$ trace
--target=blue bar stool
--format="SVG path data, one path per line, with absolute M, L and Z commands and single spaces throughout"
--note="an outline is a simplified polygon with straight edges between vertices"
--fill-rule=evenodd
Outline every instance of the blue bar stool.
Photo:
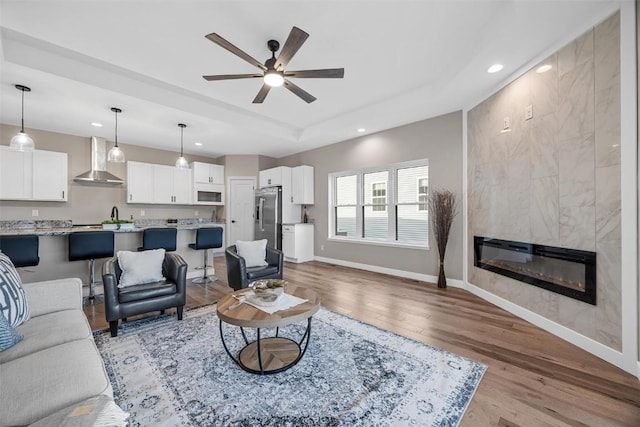
M 203 277 L 193 279 L 191 283 L 208 283 L 218 279 L 217 277 L 209 278 L 207 275 L 208 264 L 207 266 L 207 249 L 220 248 L 223 246 L 223 229 L 220 227 L 210 227 L 208 228 L 198 228 L 196 234 L 196 242 L 188 245 L 190 249 L 199 250 L 204 250 L 204 272 Z
M 138 251 L 151 250 L 163 248 L 168 252 L 174 251 L 176 250 L 177 230 L 176 228 L 149 228 L 144 230 L 143 231 L 143 243 L 142 247 L 138 247 Z
M 68 235 L 68 257 L 69 261 L 86 260 L 90 260 L 90 271 L 89 294 L 88 299 L 91 300 L 95 299 L 95 290 L 94 267 L 95 259 L 113 257 L 114 253 L 114 235 L 113 231 L 85 231 L 83 232 L 73 232 Z
M 0 251 L 8 256 L 16 268 L 17 267 L 35 266 L 39 264 L 39 239 L 37 235 L 13 235 L 9 236 L 0 236 Z

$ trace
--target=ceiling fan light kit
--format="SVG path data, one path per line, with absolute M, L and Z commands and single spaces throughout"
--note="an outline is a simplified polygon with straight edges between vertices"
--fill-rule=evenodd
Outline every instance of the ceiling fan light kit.
M 33 151 L 35 147 L 33 139 L 29 135 L 24 132 L 24 92 L 29 92 L 32 90 L 30 88 L 16 83 L 15 88 L 22 92 L 22 99 L 21 122 L 21 130 L 17 135 L 13 136 L 10 142 L 10 149 L 21 151 Z
M 345 68 L 291 71 L 284 71 L 287 65 L 309 36 L 309 34 L 294 26 L 291 31 L 277 59 L 275 53 L 281 47 L 277 40 L 268 40 L 267 45 L 272 55 L 264 64 L 258 61 L 216 33 L 212 33 L 204 37 L 220 46 L 261 70 L 262 74 L 206 75 L 202 77 L 208 81 L 228 80 L 252 78 L 262 78 L 264 83 L 252 103 L 262 103 L 272 87 L 283 86 L 309 104 L 317 99 L 316 98 L 292 82 L 287 78 L 343 78 Z
M 112 106 L 111 111 L 115 113 L 115 145 L 109 151 L 107 157 L 107 161 L 115 163 L 125 163 L 125 157 L 123 151 L 119 148 L 118 144 L 117 133 L 118 114 L 122 112 L 122 110 Z

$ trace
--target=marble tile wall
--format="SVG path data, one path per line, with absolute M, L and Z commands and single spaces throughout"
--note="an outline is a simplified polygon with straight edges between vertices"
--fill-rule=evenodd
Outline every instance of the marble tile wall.
M 620 47 L 619 14 L 617 13 L 541 62 L 516 80 L 469 111 L 468 116 L 468 172 L 469 282 L 578 332 L 616 350 L 621 350 L 621 303 L 620 82 Z M 597 302 L 595 306 L 473 267 L 473 239 L 475 235 L 594 251 L 597 255 Z M 525 111 L 528 105 L 533 106 L 533 118 L 525 121 Z M 510 117 L 510 130 L 502 133 L 504 117 Z M 536 72 L 540 65 L 551 65 L 545 73 Z

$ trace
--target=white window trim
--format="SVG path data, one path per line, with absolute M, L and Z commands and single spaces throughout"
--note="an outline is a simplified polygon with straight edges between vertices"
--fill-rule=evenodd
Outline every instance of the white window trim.
M 388 239 L 395 239 L 396 205 L 412 205 L 416 203 L 397 203 L 397 198 L 395 182 L 398 169 L 402 169 L 421 166 L 429 166 L 428 158 L 410 161 L 382 166 L 330 173 L 328 175 L 328 228 L 327 241 L 338 242 L 409 248 L 424 250 L 430 250 L 429 239 L 425 242 L 400 242 L 392 240 L 368 239 L 361 237 L 336 236 L 334 210 L 335 192 L 334 183 L 336 178 L 347 176 L 356 175 L 356 199 L 358 203 L 356 207 L 356 230 L 363 231 L 363 217 L 362 210 L 357 208 L 364 206 L 363 181 L 363 176 L 368 173 L 383 171 L 389 171 L 389 178 L 387 182 L 387 203 L 389 226 Z M 354 206 L 352 205 L 339 205 L 343 206 Z

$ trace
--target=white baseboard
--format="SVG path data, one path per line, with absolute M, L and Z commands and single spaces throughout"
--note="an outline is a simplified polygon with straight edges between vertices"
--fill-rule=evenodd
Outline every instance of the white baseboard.
M 465 284 L 462 280 L 447 278 L 447 286 L 465 289 L 477 296 L 559 337 L 604 360 L 640 378 L 640 361 L 638 362 L 637 371 L 623 369 L 623 354 L 575 331 L 489 292 L 470 283 Z M 336 259 L 315 256 L 314 259 L 318 261 L 353 268 L 433 283 L 437 283 L 437 276 L 430 275 L 347 261 Z
M 467 282 L 466 290 L 495 305 L 571 343 L 596 356 L 624 370 L 623 361 L 623 354 L 575 331 L 546 318 L 538 314 L 472 284 Z M 638 372 L 627 371 L 633 375 L 640 375 L 640 363 L 639 361 Z
M 347 267 L 353 268 L 400 277 L 432 283 L 437 283 L 437 276 L 429 275 L 401 270 L 382 267 L 374 265 L 364 264 L 341 260 L 315 256 L 314 260 Z M 447 286 L 461 288 L 465 288 L 462 280 L 447 278 Z

